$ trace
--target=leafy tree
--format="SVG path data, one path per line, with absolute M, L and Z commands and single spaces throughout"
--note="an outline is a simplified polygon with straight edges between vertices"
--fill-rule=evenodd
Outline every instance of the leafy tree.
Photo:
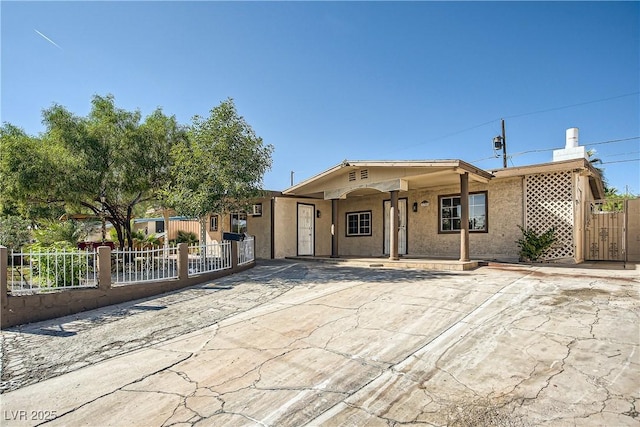
M 0 217 L 0 245 L 7 247 L 9 251 L 17 251 L 30 241 L 31 237 L 30 222 L 27 220 L 17 216 L 7 216 L 5 217 Z
M 171 180 L 164 192 L 165 203 L 176 210 L 178 214 L 199 218 L 201 225 L 200 243 L 206 242 L 206 223 L 207 215 L 212 212 L 224 212 L 245 209 L 248 199 L 258 196 L 262 190 L 262 181 L 264 173 L 270 169 L 272 162 L 273 145 L 263 145 L 263 141 L 237 112 L 232 99 L 227 99 L 211 110 L 208 118 L 195 116 L 189 129 L 187 139 L 178 141 L 171 151 Z
M 174 117 L 168 117 L 158 108 L 142 122 L 139 110 L 131 112 L 116 107 L 113 96 L 93 96 L 91 110 L 87 117 L 76 116 L 59 104 L 43 110 L 43 122 L 47 130 L 37 138 L 29 136 L 13 125 L 5 124 L 0 133 L 1 143 L 0 179 L 3 205 L 6 199 L 21 206 L 30 205 L 41 206 L 62 205 L 70 212 L 86 211 L 98 218 L 104 215 L 114 228 L 122 248 L 126 240 L 131 248 L 131 218 L 137 205 L 156 198 L 158 190 L 164 186 L 169 176 L 171 146 L 186 135 Z

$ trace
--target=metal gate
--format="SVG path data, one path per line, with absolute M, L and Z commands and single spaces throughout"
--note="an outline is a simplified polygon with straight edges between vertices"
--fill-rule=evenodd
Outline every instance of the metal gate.
M 585 241 L 586 245 L 585 252 L 587 260 L 616 261 L 624 261 L 626 253 L 625 243 L 626 241 L 626 204 L 624 200 L 598 200 L 587 202 L 585 211 L 586 213 L 586 236 Z

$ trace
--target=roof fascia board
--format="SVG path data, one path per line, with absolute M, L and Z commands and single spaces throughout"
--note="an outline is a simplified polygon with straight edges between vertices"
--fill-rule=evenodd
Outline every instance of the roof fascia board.
M 324 191 L 324 200 L 339 199 L 344 199 L 348 193 L 361 189 L 374 189 L 381 192 L 400 191 L 408 191 L 408 183 L 405 179 L 394 179 L 372 183 L 362 184 L 331 190 Z

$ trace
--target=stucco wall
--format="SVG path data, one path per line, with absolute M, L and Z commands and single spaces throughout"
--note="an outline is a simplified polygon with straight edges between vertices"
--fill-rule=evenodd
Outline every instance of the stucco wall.
M 255 236 L 255 257 L 261 259 L 269 259 L 271 256 L 271 198 L 265 198 L 255 202 L 262 204 L 262 216 L 257 216 L 247 215 L 247 230 L 248 234 Z
M 323 200 L 298 198 L 277 197 L 274 201 L 274 212 L 275 216 L 274 227 L 275 244 L 274 245 L 274 258 L 281 258 L 297 255 L 297 207 L 299 203 L 302 203 L 314 206 L 314 212 L 320 211 L 320 219 L 314 214 L 314 226 L 315 230 L 314 251 L 316 256 L 323 256 L 331 254 L 331 237 L 330 233 L 331 225 L 331 202 Z

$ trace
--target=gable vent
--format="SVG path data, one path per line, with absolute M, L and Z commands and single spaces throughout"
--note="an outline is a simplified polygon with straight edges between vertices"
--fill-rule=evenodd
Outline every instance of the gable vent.
M 350 171 L 348 175 L 348 181 L 355 181 L 356 179 L 356 172 L 354 171 Z
M 368 179 L 368 170 L 366 169 L 364 169 L 360 171 L 360 179 Z

